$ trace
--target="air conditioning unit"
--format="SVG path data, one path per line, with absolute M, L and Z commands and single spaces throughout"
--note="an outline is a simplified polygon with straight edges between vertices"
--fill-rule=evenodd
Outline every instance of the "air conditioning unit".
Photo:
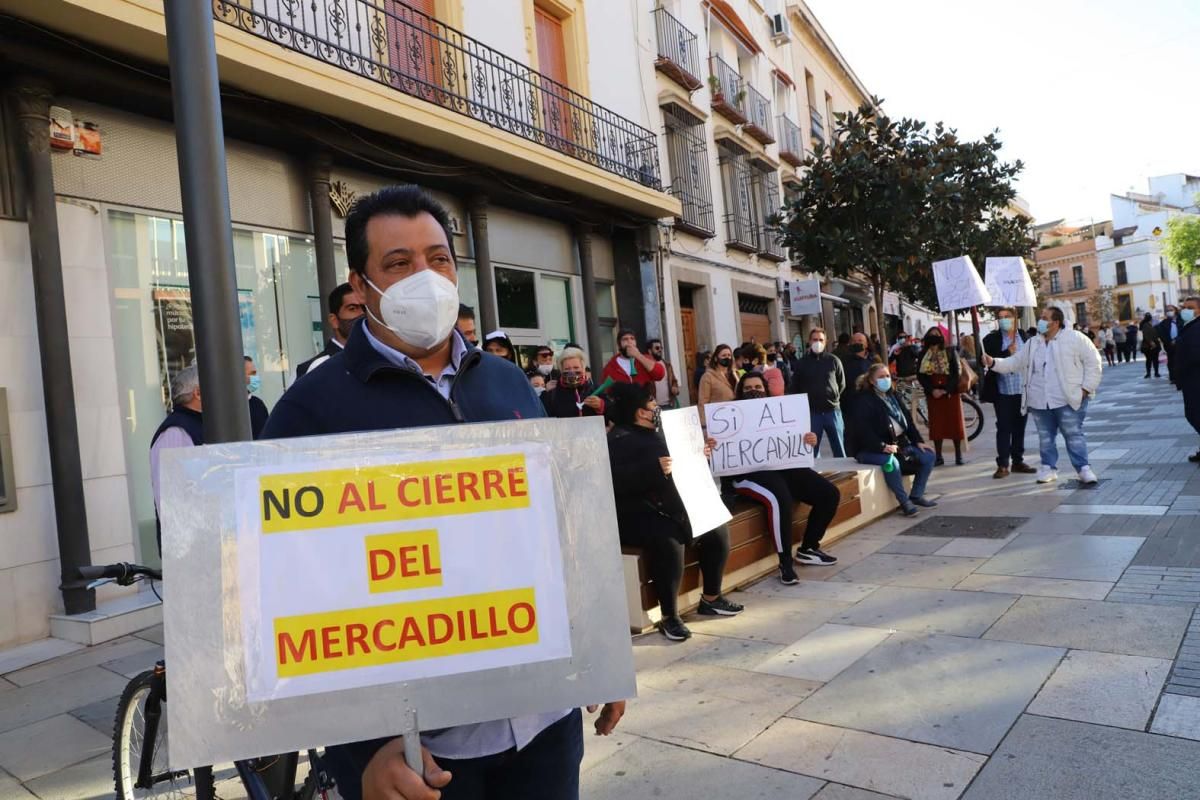
M 769 16 L 772 40 L 777 44 L 787 43 L 791 41 L 791 33 L 787 22 L 786 15 L 782 13 L 774 13 Z

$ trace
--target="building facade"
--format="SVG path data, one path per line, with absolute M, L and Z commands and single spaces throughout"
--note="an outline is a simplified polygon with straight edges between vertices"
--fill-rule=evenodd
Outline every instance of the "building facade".
M 323 0 L 222 0 L 212 3 L 222 92 L 242 339 L 262 378 L 261 396 L 270 407 L 294 379 L 295 367 L 322 347 L 324 296 L 347 275 L 341 220 L 355 197 L 392 183 L 421 183 L 451 210 L 462 300 L 476 307 L 481 332 L 500 327 L 520 346 L 583 344 L 596 364 L 612 353 L 618 323 L 647 336 L 662 335 L 657 258 L 658 220 L 682 215 L 682 203 L 663 188 L 658 111 L 629 88 L 642 84 L 635 30 L 654 30 L 649 7 L 589 0 Z M 93 597 L 64 570 L 64 546 L 79 547 L 92 562 L 157 561 L 147 452 L 151 436 L 164 414 L 169 377 L 196 356 L 161 1 L 157 0 L 0 0 L 0 73 L 7 87 L 0 137 L 0 298 L 8 324 L 0 332 L 0 384 L 6 391 L 12 458 L 0 472 L 13 477 L 13 503 L 0 502 L 0 608 L 0 647 L 45 636 L 57 612 L 86 610 Z M 46 321 L 47 269 L 61 278 L 62 319 Z M 30 197 L 52 197 L 52 215 L 26 216 Z M 62 457 L 68 417 L 79 440 L 75 459 Z M 103 587 L 99 604 L 129 601 L 122 590 Z M 48 374 L 44 366 L 67 356 L 66 374 Z
M 1054 241 L 1066 238 L 1074 240 L 1039 249 L 1035 254 L 1041 277 L 1038 295 L 1047 302 L 1058 306 L 1069 312 L 1072 321 L 1084 325 L 1089 324 L 1088 302 L 1102 285 L 1100 270 L 1097 255 L 1097 240 L 1081 228 L 1071 233 L 1064 233 Z
M 663 308 L 672 359 L 693 374 L 698 352 L 746 341 L 791 340 L 819 323 L 832 330 L 871 329 L 870 292 L 850 281 L 824 281 L 822 316 L 792 318 L 786 298 L 786 282 L 809 276 L 793 268 L 768 221 L 780 209 L 805 157 L 833 134 L 835 113 L 849 111 L 869 100 L 868 93 L 807 6 L 801 2 L 761 4 L 755 0 L 661 0 L 652 10 L 652 23 L 642 34 L 643 94 L 661 120 L 664 185 L 680 202 L 680 212 L 660 228 L 659 239 Z

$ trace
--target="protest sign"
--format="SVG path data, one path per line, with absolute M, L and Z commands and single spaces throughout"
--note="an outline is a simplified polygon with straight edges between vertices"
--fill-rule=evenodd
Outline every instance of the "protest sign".
M 933 262 L 932 267 L 938 297 L 939 309 L 943 312 L 969 308 L 988 303 L 991 298 L 969 255 L 946 260 Z
M 164 607 L 171 722 L 170 763 L 178 768 L 403 733 L 408 711 L 425 730 L 632 697 L 634 685 L 618 538 L 603 423 L 599 420 L 537 420 L 185 448 L 162 459 L 163 570 L 171 577 Z
M 818 279 L 793 280 L 788 284 L 790 305 L 790 314 L 793 316 L 818 315 L 822 313 L 820 290 L 820 283 Z
M 718 441 L 712 456 L 713 472 L 718 476 L 742 474 L 755 471 L 814 466 L 813 449 L 803 441 L 804 435 L 811 430 L 807 394 L 798 394 L 707 404 L 705 410 L 708 435 Z
M 729 521 L 733 517 L 722 500 L 712 475 L 708 459 L 704 455 L 705 435 L 700 423 L 698 409 L 694 406 L 665 411 L 661 415 L 663 432 L 672 461 L 672 479 L 687 511 L 693 535 L 701 535 Z
M 990 301 L 987 305 L 995 307 L 1011 306 L 1016 307 L 1033 307 L 1037 305 L 1036 293 L 1024 259 L 1016 255 L 1011 257 L 988 257 L 985 262 L 985 285 L 991 297 Z

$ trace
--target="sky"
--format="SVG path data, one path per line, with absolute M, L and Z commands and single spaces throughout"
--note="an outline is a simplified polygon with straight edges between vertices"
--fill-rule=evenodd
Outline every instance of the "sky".
M 904 0 L 805 0 L 869 92 L 881 98 L 889 115 L 945 122 L 965 136 L 979 138 L 998 127 L 1005 161 L 1022 160 L 1026 167 L 1016 186 L 1037 220 L 1099 221 L 1111 218 L 1109 196 L 1132 190 L 1146 193 L 1148 176 L 1175 173 L 1200 174 L 1200 0 Z

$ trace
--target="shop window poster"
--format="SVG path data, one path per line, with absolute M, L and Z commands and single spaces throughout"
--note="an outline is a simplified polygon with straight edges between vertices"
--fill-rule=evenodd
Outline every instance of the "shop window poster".
M 169 407 L 170 395 L 170 382 L 173 376 L 194 362 L 196 357 L 193 318 L 189 289 L 185 287 L 159 287 L 152 290 L 152 294 L 160 372 L 160 383 L 164 408 Z M 239 290 L 238 294 L 240 323 L 244 350 L 251 355 L 257 350 L 253 295 L 250 290 Z

